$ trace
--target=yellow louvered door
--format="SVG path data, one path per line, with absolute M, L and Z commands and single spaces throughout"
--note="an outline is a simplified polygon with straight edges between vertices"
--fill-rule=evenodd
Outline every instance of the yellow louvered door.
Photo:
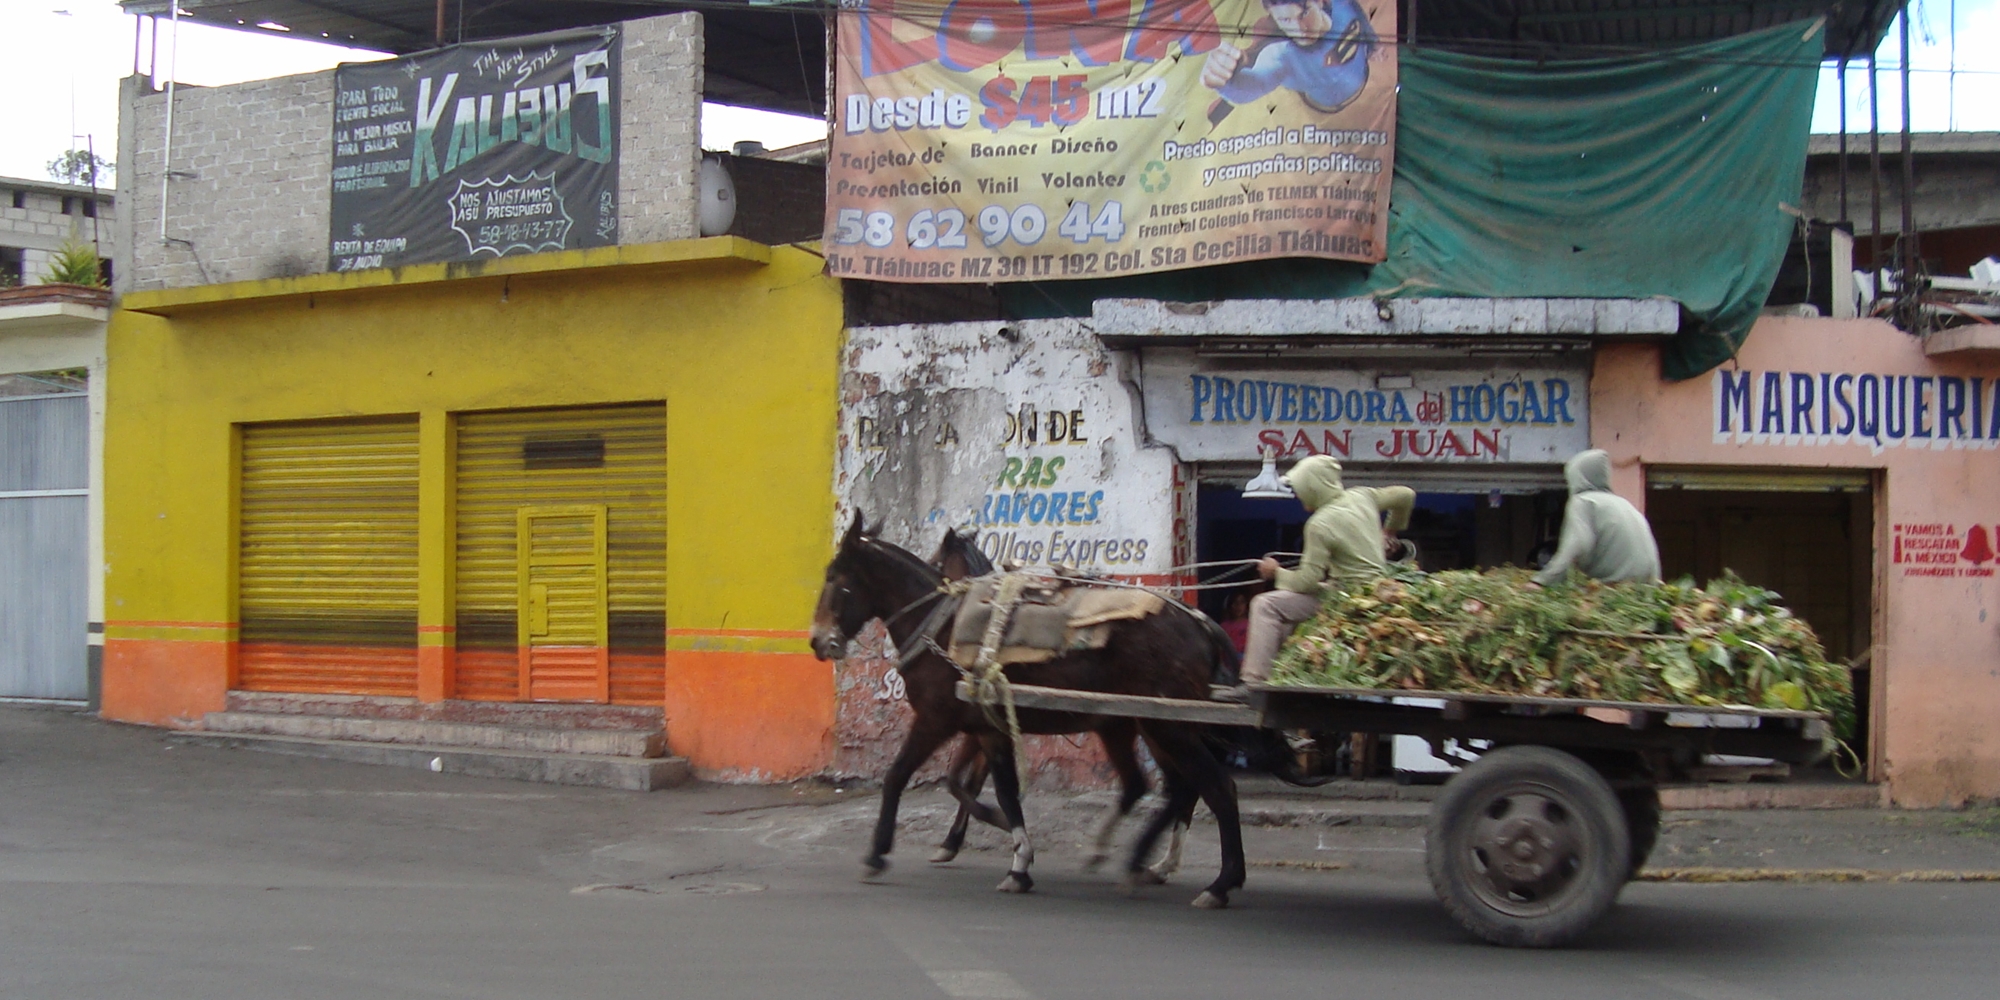
M 665 406 L 656 403 L 599 407 L 464 413 L 456 415 L 456 644 L 454 686 L 456 697 L 473 700 L 572 699 L 658 705 L 664 698 L 665 587 Z M 602 510 L 603 627 L 597 642 L 605 664 L 600 685 L 586 695 L 576 673 L 586 656 L 567 630 L 555 640 L 528 633 L 546 612 L 550 629 L 567 628 L 583 571 L 555 564 L 530 566 L 528 561 L 575 544 L 563 532 L 580 531 L 580 523 L 544 513 L 560 507 Z M 541 682 L 538 664 L 549 664 L 548 684 Z M 523 520 L 523 511 L 535 512 L 532 526 Z
M 416 694 L 418 435 L 414 418 L 247 425 L 241 429 L 238 687 L 245 690 L 407 696 Z
M 517 514 L 517 615 L 520 699 L 536 701 L 609 701 L 608 634 L 606 592 L 606 510 L 601 506 L 522 507 Z

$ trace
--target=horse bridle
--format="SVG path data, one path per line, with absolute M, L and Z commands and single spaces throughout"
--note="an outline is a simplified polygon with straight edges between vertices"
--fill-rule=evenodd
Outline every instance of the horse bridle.
M 953 587 L 951 581 L 942 580 L 937 587 L 913 600 L 882 619 L 885 631 L 906 615 L 928 603 L 938 602 L 918 626 L 916 636 L 922 641 L 912 644 L 909 650 L 899 650 L 896 666 L 900 672 L 926 650 L 936 653 L 949 661 L 949 655 L 935 642 L 935 635 L 955 608 L 959 594 Z M 889 553 L 892 558 L 905 558 L 932 574 L 937 570 L 912 555 L 897 549 L 882 549 L 875 538 L 862 537 L 861 543 Z M 836 636 L 844 647 L 854 639 L 836 624 Z M 843 582 L 838 589 L 844 597 L 851 596 L 852 590 Z

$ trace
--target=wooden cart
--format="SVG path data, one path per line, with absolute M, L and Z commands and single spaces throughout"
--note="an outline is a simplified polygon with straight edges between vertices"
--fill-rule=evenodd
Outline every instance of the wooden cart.
M 1415 735 L 1426 738 L 1443 757 L 1446 741 L 1485 747 L 1443 786 L 1429 817 L 1426 856 L 1428 876 L 1441 903 L 1465 928 L 1490 942 L 1514 946 L 1552 946 L 1571 940 L 1601 917 L 1651 853 L 1660 827 L 1659 783 L 1687 778 L 1708 753 L 1754 756 L 1803 765 L 1822 759 L 1830 750 L 1828 718 L 1813 712 L 1415 691 L 1255 685 L 1248 705 L 1117 695 L 1015 685 L 1011 689 L 1017 707 L 1285 730 Z M 970 685 L 960 683 L 959 698 L 975 701 Z M 1425 699 L 1431 706 L 1400 703 Z

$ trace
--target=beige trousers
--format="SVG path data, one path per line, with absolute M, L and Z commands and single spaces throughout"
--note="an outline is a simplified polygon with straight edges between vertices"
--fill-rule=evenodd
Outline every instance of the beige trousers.
M 1240 679 L 1248 684 L 1268 681 L 1273 657 L 1297 624 L 1309 618 L 1319 610 L 1320 602 L 1316 596 L 1281 590 L 1274 590 L 1259 595 L 1251 600 L 1246 648 L 1241 662 Z

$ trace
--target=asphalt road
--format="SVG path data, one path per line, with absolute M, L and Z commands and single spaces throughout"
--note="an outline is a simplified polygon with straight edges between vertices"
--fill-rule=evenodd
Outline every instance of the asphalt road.
M 923 861 L 948 808 L 941 792 L 914 792 L 895 867 L 876 885 L 855 878 L 875 799 L 859 789 L 696 787 L 647 795 L 523 784 L 175 745 L 160 734 L 56 712 L 0 708 L 0 998 L 716 998 L 1423 997 L 1747 999 L 1867 997 L 1993 997 L 2000 961 L 2000 884 L 1632 884 L 1615 912 L 1575 948 L 1519 952 L 1478 944 L 1448 921 L 1421 876 L 1421 831 L 1405 827 L 1280 827 L 1249 830 L 1251 881 L 1227 911 L 1198 911 L 1186 905 L 1214 868 L 1213 833 L 1199 827 L 1177 883 L 1128 899 L 1075 860 L 1095 803 L 1037 796 L 1030 816 L 1041 835 L 1037 893 L 1020 897 L 993 892 L 1007 862 L 999 837 L 982 833 L 958 863 L 939 867 Z M 1663 849 L 1714 863 L 1810 862 L 1821 850 L 1912 866 L 2000 867 L 2000 834 L 1979 814 L 1864 814 L 1856 816 L 1674 816 Z

